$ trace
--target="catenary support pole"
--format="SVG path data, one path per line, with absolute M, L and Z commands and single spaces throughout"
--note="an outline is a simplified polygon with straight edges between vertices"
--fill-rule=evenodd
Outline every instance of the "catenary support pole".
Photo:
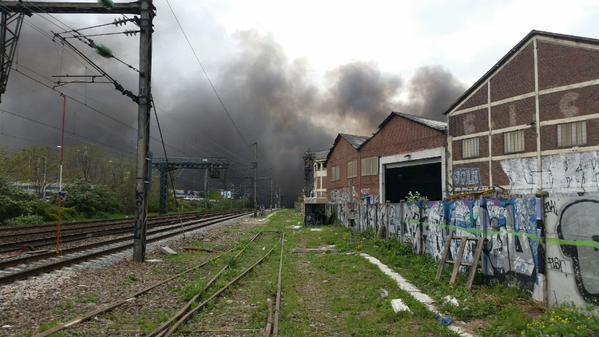
M 56 240 L 56 255 L 61 255 L 61 233 L 62 211 L 62 203 L 64 195 L 62 188 L 63 167 L 64 159 L 64 131 L 65 127 L 66 107 L 66 96 L 61 95 L 63 101 L 61 117 L 61 126 L 60 149 L 59 178 L 59 184 L 57 202 L 57 215 Z
M 208 196 L 208 180 L 209 176 L 208 173 L 209 169 L 207 167 L 204 171 L 204 201 L 205 207 L 207 210 L 209 201 Z
M 152 0 L 140 0 L 140 41 L 139 82 L 138 125 L 137 150 L 136 185 L 136 220 L 134 230 L 133 260 L 137 262 L 143 262 L 145 258 L 146 242 L 147 216 L 149 178 L 148 175 L 148 160 L 150 124 L 151 93 L 152 41 L 152 31 L 153 7 Z
M 257 200 L 257 179 L 258 159 L 258 143 L 256 142 L 252 145 L 254 145 L 254 161 L 253 165 L 254 169 L 253 190 L 254 204 L 254 208 L 256 211 L 258 207 Z

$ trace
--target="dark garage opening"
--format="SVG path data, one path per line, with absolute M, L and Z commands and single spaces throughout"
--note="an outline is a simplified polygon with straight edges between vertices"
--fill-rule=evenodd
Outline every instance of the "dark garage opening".
M 442 178 L 441 163 L 433 163 L 431 164 L 426 164 L 402 167 L 385 169 L 385 200 L 394 203 L 407 198 L 409 192 L 419 192 L 421 196 L 426 196 L 430 200 L 442 200 Z

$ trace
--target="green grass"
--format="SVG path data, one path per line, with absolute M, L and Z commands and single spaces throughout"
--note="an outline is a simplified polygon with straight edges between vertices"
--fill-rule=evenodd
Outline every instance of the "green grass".
M 271 217 L 264 229 L 284 230 L 286 234 L 286 251 L 283 278 L 283 300 L 281 322 L 281 336 L 456 336 L 436 321 L 433 314 L 408 294 L 403 291 L 390 279 L 369 262 L 354 253 L 350 243 L 350 233 L 340 226 L 325 226 L 319 231 L 313 231 L 309 228 L 291 229 L 302 221 L 301 215 L 288 211 L 281 211 Z M 327 245 L 336 245 L 338 252 L 325 254 L 301 254 L 291 253 L 291 249 L 303 247 L 314 248 Z M 395 298 L 400 298 L 411 308 L 412 313 L 394 314 L 390 300 Z M 380 289 L 386 289 L 390 295 L 386 298 L 381 298 Z
M 599 315 L 585 314 L 584 310 L 566 306 L 556 308 L 545 313 L 545 308 L 539 303 L 533 301 L 526 290 L 501 284 L 489 285 L 480 285 L 482 277 L 478 274 L 474 287 L 470 290 L 465 288 L 465 276 L 461 274 L 455 287 L 448 284 L 449 272 L 448 267 L 440 281 L 435 280 L 438 264 L 432 257 L 412 254 L 412 248 L 395 240 L 377 240 L 372 232 L 356 234 L 355 250 L 365 252 L 378 258 L 436 300 L 440 309 L 458 320 L 468 322 L 477 333 L 484 337 L 507 336 L 592 336 L 591 331 L 599 335 Z M 350 239 L 348 230 L 340 226 L 333 226 L 321 232 L 320 239 L 329 244 L 332 237 L 337 239 L 341 252 L 351 248 L 348 243 Z M 459 307 L 444 302 L 444 297 L 449 295 L 459 300 Z M 317 244 L 311 239 L 307 239 L 306 244 Z M 335 275 L 338 271 L 332 269 L 328 271 Z M 301 233 L 308 230 L 302 228 Z

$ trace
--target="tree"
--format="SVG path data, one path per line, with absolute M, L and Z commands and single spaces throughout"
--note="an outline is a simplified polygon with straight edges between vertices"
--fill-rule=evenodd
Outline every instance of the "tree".
M 93 185 L 84 180 L 79 180 L 66 187 L 67 196 L 64 203 L 65 207 L 71 207 L 88 217 L 93 217 L 101 213 L 120 213 L 123 209 L 122 205 L 119 201 L 117 195 L 107 187 L 102 185 Z

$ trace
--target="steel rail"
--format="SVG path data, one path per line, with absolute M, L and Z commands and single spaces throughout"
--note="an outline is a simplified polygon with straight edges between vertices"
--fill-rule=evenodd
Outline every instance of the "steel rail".
M 170 336 L 187 320 L 197 311 L 207 305 L 211 301 L 225 291 L 228 287 L 232 285 L 242 278 L 268 257 L 272 253 L 276 246 L 273 246 L 269 251 L 256 262 L 246 269 L 232 280 L 205 300 L 199 304 L 189 311 L 183 316 L 167 330 L 164 334 L 160 335 L 162 337 L 166 337 Z
M 15 227 L 0 227 L 0 237 L 4 238 L 8 236 L 23 234 L 37 234 L 54 231 L 56 224 L 54 223 L 48 223 L 40 225 L 23 226 Z M 88 220 L 65 223 L 62 224 L 62 227 L 69 227 L 85 228 L 88 226 L 95 226 L 108 223 L 109 224 L 117 224 L 133 222 L 134 218 L 117 218 L 115 219 L 100 219 Z M 211 212 L 206 213 L 196 212 L 186 212 L 179 214 L 173 214 L 149 217 L 149 220 L 177 218 L 181 215 L 182 216 L 198 215 L 207 214 L 211 214 Z M 2 234 L 7 232 L 20 232 L 13 234 Z
M 226 270 L 228 270 L 230 265 L 227 264 L 219 270 L 206 284 L 201 291 L 197 293 L 174 315 L 168 320 L 161 325 L 148 335 L 146 337 L 155 337 L 162 336 L 171 325 L 177 320 L 184 316 L 185 314 L 199 298 L 202 294 L 206 292 Z M 259 232 L 251 238 L 248 244 L 246 244 L 233 258 L 234 261 L 245 252 L 249 246 L 249 243 L 254 242 L 263 232 Z
M 41 260 L 51 258 L 56 256 L 55 252 L 50 251 L 34 255 L 27 255 L 20 257 L 10 259 L 0 260 L 0 270 L 10 267 Z M 95 248 L 133 239 L 132 235 L 123 237 L 94 242 L 76 247 L 67 248 L 62 250 L 63 254 L 68 254 Z M 168 228 L 163 228 L 167 226 L 157 227 L 159 228 L 148 232 L 148 234 L 153 234 L 165 231 L 168 231 L 177 227 L 171 224 L 172 226 Z M 199 220 L 209 220 L 221 214 L 215 215 L 213 214 L 204 218 L 196 219 Z M 222 213 L 225 215 L 230 213 Z
M 81 228 L 72 228 L 62 231 L 61 242 L 70 242 L 83 240 L 91 238 L 130 232 L 133 228 L 131 221 L 126 223 L 92 225 Z M 54 244 L 56 237 L 55 230 L 37 234 L 29 233 L 15 234 L 10 237 L 19 237 L 33 235 L 38 235 L 46 233 L 51 234 L 47 236 L 25 240 L 17 241 L 12 241 L 0 243 L 0 253 L 15 251 L 27 246 L 40 247 Z M 205 218 L 224 213 L 221 212 L 217 213 L 212 213 L 201 215 L 190 215 L 185 217 L 177 218 L 171 217 L 163 219 L 153 219 L 147 223 L 151 227 L 157 227 L 170 225 L 178 222 Z M 71 232 L 78 232 L 76 233 L 67 234 Z M 0 240 L 4 239 L 6 237 L 1 237 Z
M 279 265 L 278 280 L 276 299 L 275 305 L 274 318 L 272 334 L 274 337 L 278 337 L 279 333 L 279 322 L 280 310 L 282 290 L 282 273 L 283 269 L 284 249 L 284 238 L 285 234 L 283 231 L 281 238 L 281 249 Z
M 110 311 L 152 290 L 173 280 L 198 269 L 218 259 L 239 247 L 241 243 L 199 264 L 189 268 L 175 275 L 163 280 L 159 281 L 132 294 L 123 299 L 100 306 L 96 309 L 75 318 L 66 323 L 61 324 L 57 326 L 32 336 L 33 337 L 46 337 L 90 319 L 99 315 Z
M 45 264 L 28 269 L 3 276 L 0 276 L 0 284 L 6 284 L 21 279 L 47 272 L 95 258 L 128 249 L 133 247 L 133 242 L 128 242 L 105 249 L 77 256 L 67 257 L 51 263 Z M 197 224 L 200 221 L 193 221 L 177 226 L 175 231 L 170 232 L 172 228 L 169 228 L 169 233 L 161 234 L 147 238 L 147 242 L 153 242 L 194 230 L 209 226 L 217 223 L 243 216 L 250 213 L 235 213 L 232 215 L 226 215 L 220 218 Z M 129 240 L 132 238 L 126 238 Z

